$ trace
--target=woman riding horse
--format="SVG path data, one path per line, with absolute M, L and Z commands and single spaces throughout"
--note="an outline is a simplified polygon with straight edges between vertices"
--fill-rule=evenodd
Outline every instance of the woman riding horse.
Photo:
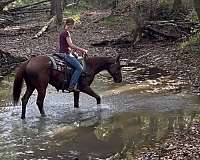
M 57 90 L 62 89 L 62 85 L 65 78 L 65 73 L 54 69 L 48 64 L 52 65 L 51 60 L 48 56 L 36 56 L 27 61 L 24 62 L 17 68 L 14 83 L 13 92 L 13 96 L 14 104 L 16 104 L 19 100 L 22 88 L 23 80 L 25 80 L 26 86 L 26 91 L 22 99 L 22 113 L 21 118 L 24 119 L 26 111 L 26 106 L 30 97 L 35 89 L 36 89 L 38 93 L 37 100 L 37 104 L 40 112 L 42 116 L 45 116 L 43 105 L 44 100 L 46 93 L 47 86 L 50 84 L 56 88 Z M 85 58 L 86 74 L 85 76 L 81 76 L 79 82 L 79 88 L 80 92 L 78 91 L 74 91 L 74 107 L 79 108 L 79 95 L 81 91 L 95 98 L 97 102 L 97 104 L 101 104 L 101 99 L 99 95 L 94 92 L 90 86 L 94 79 L 96 74 L 104 70 L 107 70 L 113 78 L 114 82 L 119 83 L 122 81 L 121 69 L 120 62 L 120 58 L 118 55 L 116 58 L 110 57 L 91 57 Z
M 64 58 L 65 62 L 69 63 L 74 69 L 74 71 L 72 76 L 70 82 L 68 90 L 69 92 L 76 91 L 78 92 L 77 86 L 79 78 L 83 70 L 83 68 L 82 66 L 76 58 L 71 53 L 71 49 L 75 49 L 75 50 L 86 54 L 87 52 L 87 50 L 79 47 L 73 44 L 72 39 L 71 41 L 70 31 L 72 31 L 74 27 L 75 23 L 75 22 L 72 18 L 68 18 L 66 21 L 64 28 L 64 30 L 60 35 L 60 42 L 59 40 L 60 46 L 60 53 L 65 53 L 65 54 Z

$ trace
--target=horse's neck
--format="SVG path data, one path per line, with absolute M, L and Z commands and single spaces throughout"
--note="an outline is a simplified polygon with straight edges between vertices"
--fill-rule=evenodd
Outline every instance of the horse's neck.
M 112 59 L 108 57 L 91 57 L 93 58 L 89 58 L 86 60 L 86 64 L 90 71 L 91 72 L 95 75 L 104 70 L 108 70 L 108 68 L 112 61 Z

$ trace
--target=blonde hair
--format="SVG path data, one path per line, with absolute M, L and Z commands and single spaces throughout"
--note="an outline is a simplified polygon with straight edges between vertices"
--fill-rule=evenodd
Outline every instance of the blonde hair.
M 75 20 L 72 18 L 67 18 L 65 22 L 65 25 L 74 25 L 75 24 Z

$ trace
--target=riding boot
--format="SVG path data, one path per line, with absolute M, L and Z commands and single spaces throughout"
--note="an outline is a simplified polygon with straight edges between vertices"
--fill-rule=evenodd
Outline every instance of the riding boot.
M 68 89 L 69 92 L 81 92 L 79 91 L 81 90 L 77 89 L 77 85 L 73 86 L 70 86 Z

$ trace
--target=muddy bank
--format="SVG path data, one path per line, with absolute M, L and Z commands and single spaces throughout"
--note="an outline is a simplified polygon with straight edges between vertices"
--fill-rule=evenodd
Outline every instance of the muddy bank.
M 154 148 L 143 147 L 141 152 L 140 150 L 140 152 L 136 154 L 136 159 L 140 160 L 147 159 L 156 160 L 161 159 L 196 159 L 196 160 L 200 158 L 200 128 L 199 117 L 195 117 L 198 118 L 191 123 L 193 124 L 189 124 L 189 126 L 182 131 L 180 132 L 179 130 L 176 132 L 172 134 L 165 140 L 161 143 L 157 143 Z

